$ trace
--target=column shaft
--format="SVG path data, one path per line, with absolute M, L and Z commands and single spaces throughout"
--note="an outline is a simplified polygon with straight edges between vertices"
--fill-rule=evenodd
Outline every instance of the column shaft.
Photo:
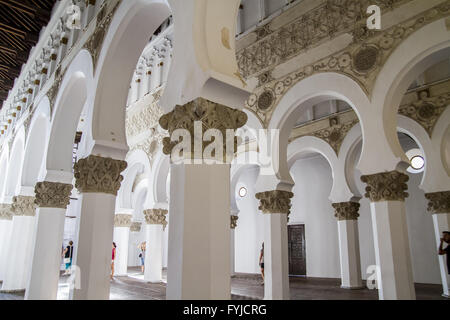
M 344 220 L 338 221 L 339 243 L 341 272 L 341 287 L 347 289 L 354 289 L 363 287 L 362 286 L 359 241 L 358 220 Z
M 129 243 L 129 239 L 130 227 L 114 227 L 114 240 L 117 246 L 116 251 L 116 255 L 114 267 L 115 267 L 115 276 L 126 276 L 128 272 L 128 257 Z
M 145 267 L 144 272 L 144 280 L 151 282 L 162 282 L 162 248 L 163 226 L 158 224 L 145 224 L 146 240 Z

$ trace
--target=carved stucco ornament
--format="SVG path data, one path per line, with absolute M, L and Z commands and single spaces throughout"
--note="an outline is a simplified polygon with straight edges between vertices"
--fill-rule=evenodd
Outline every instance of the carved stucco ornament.
M 230 225 L 231 229 L 235 229 L 237 226 L 237 222 L 239 218 L 237 215 L 231 215 L 230 218 Z
M 430 137 L 432 137 L 432 133 L 436 123 L 447 107 L 450 103 L 450 93 L 446 93 L 444 94 L 432 97 L 419 97 L 414 101 L 410 103 L 399 106 L 399 114 L 408 117 L 412 119 L 421 125 L 427 132 Z
M 408 187 L 407 183 L 409 179 L 408 175 L 397 171 L 391 171 L 370 175 L 365 175 L 361 176 L 361 181 L 367 184 L 365 197 L 369 198 L 371 202 L 392 201 L 404 201 L 408 194 L 406 191 Z
M 429 193 L 425 194 L 426 199 L 429 200 L 428 205 L 428 211 L 434 214 L 446 214 L 450 213 L 450 191 L 445 191 L 441 192 Z
M 321 139 L 327 142 L 333 149 L 338 156 L 342 144 L 348 132 L 352 129 L 354 125 L 358 124 L 359 122 L 358 120 L 354 120 L 346 123 L 334 125 L 328 128 L 314 132 L 312 135 Z
M 12 220 L 13 215 L 12 210 L 12 205 L 10 204 L 0 204 L 0 220 Z
M 132 223 L 132 215 L 130 214 L 115 214 L 114 221 L 114 226 L 117 227 L 131 227 Z
M 357 33 L 358 39 L 342 50 L 334 53 L 311 64 L 303 66 L 287 75 L 265 84 L 255 89 L 246 102 L 246 108 L 250 109 L 267 128 L 275 109 L 284 95 L 298 82 L 320 72 L 334 72 L 344 74 L 357 82 L 366 93 L 370 95 L 379 72 L 394 50 L 407 38 L 417 30 L 430 23 L 448 15 L 450 11 L 450 1 L 446 1 L 406 21 L 382 31 Z M 267 37 L 240 51 L 237 55 L 241 72 L 246 78 L 255 77 L 260 73 L 273 68 L 304 51 L 310 48 L 309 41 L 315 45 L 329 40 L 323 32 L 323 23 L 315 24 L 311 19 L 316 19 L 315 12 L 319 15 L 323 14 L 324 19 L 331 14 L 336 17 L 336 32 L 332 35 L 351 32 L 350 25 L 354 25 L 354 23 L 349 24 L 342 12 L 350 12 L 349 10 L 339 11 L 340 7 L 349 5 L 336 0 L 331 0 L 300 17 L 292 23 L 292 29 L 289 29 L 290 24 L 281 28 Z M 317 38 L 306 41 L 301 40 L 301 45 L 296 44 L 295 39 L 301 39 L 301 35 L 311 28 L 316 25 L 321 27 L 315 28 L 313 34 L 317 33 Z M 279 43 L 285 41 L 285 48 L 277 50 L 275 43 Z M 296 31 L 303 21 L 310 21 L 304 26 L 302 31 Z M 285 59 L 282 52 L 292 52 Z M 352 5 L 360 7 L 355 1 L 351 0 Z M 368 5 L 364 7 L 363 0 L 360 4 L 366 9 Z M 397 5 L 401 1 L 394 1 Z M 366 17 L 365 13 L 361 17 Z M 365 25 L 366 18 L 363 19 Z M 287 35 L 282 36 L 283 32 Z M 297 27 L 293 26 L 298 23 Z
M 168 211 L 163 209 L 148 209 L 143 211 L 145 218 L 147 224 L 158 225 L 163 225 L 163 226 L 164 231 L 167 225 L 166 216 L 168 213 Z
M 255 194 L 256 199 L 260 200 L 260 204 L 259 209 L 265 214 L 270 214 L 274 213 L 283 214 L 288 214 L 289 216 L 291 205 L 291 198 L 295 195 L 291 192 L 287 191 L 276 190 L 268 191 Z
M 45 208 L 57 208 L 66 209 L 70 202 L 70 197 L 73 186 L 70 184 L 65 184 L 61 183 L 51 182 L 43 181 L 45 182 L 38 182 L 35 187 L 35 193 L 36 195 L 35 202 L 38 207 Z
M 29 196 L 14 196 L 13 199 L 12 208 L 12 212 L 14 216 L 35 216 L 36 210 L 35 197 Z
M 141 227 L 142 223 L 140 222 L 132 222 L 131 226 L 130 227 L 130 231 L 133 232 L 139 232 L 141 231 Z
M 76 180 L 75 188 L 76 187 L 80 193 L 104 193 L 111 194 L 116 196 L 121 184 L 123 177 L 120 173 L 127 168 L 127 164 L 125 161 L 117 160 L 110 158 L 105 158 L 91 155 L 87 158 L 81 159 L 74 165 L 74 176 Z
M 235 130 L 245 125 L 247 121 L 247 115 L 245 112 L 227 107 L 202 98 L 198 98 L 182 106 L 177 105 L 173 111 L 161 117 L 159 121 L 162 128 L 169 131 L 169 135 L 172 136 L 173 132 L 178 129 L 185 129 L 191 134 L 191 149 L 193 154 L 194 148 L 195 138 L 202 138 L 199 142 L 202 146 L 204 151 L 211 142 L 207 142 L 203 141 L 203 137 L 194 137 L 194 126 L 195 122 L 201 122 L 202 126 L 203 134 L 209 129 L 216 129 L 220 131 L 224 139 L 226 138 L 226 130 L 231 129 Z M 166 155 L 170 155 L 173 149 L 178 142 L 172 142 L 168 136 L 163 139 L 163 151 Z M 237 144 L 237 139 L 235 136 L 235 152 Z M 224 148 L 227 146 L 224 142 Z
M 335 216 L 339 221 L 350 220 L 357 220 L 359 216 L 358 212 L 360 207 L 360 204 L 356 202 L 343 202 L 341 203 L 333 203 L 332 206 L 335 210 Z

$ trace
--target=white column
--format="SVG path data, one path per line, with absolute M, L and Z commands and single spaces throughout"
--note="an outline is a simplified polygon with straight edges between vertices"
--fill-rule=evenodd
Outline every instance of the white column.
M 341 288 L 348 289 L 358 289 L 363 287 L 362 283 L 360 255 L 359 243 L 358 218 L 359 203 L 352 202 L 333 203 L 336 214 L 335 215 L 338 220 L 339 248 L 340 252 L 341 280 Z
M 73 288 L 69 296 L 75 300 L 104 300 L 109 299 L 110 289 L 110 282 L 115 204 L 117 192 L 120 187 L 120 183 L 123 178 L 120 174 L 126 167 L 126 162 L 92 155 L 87 158 L 79 160 L 74 167 L 76 182 L 75 186 L 81 194 L 79 201 L 81 201 L 81 211 L 78 234 L 78 246 L 75 252 L 74 265 L 79 266 L 80 276 L 80 288 Z M 105 180 L 112 183 L 103 184 Z M 97 179 L 91 180 L 91 176 Z
M 145 259 L 144 280 L 146 281 L 156 283 L 162 281 L 162 249 L 163 229 L 163 225 L 157 224 L 145 224 L 146 244 Z
M 116 250 L 116 254 L 114 266 L 115 270 L 115 276 L 126 276 L 128 273 L 128 259 L 129 239 L 132 214 L 116 214 L 115 217 L 114 240 L 117 246 Z
M 66 208 L 70 201 L 70 196 L 72 188 L 72 184 L 67 184 L 47 182 L 37 183 L 35 190 L 36 194 L 36 203 L 38 207 L 36 211 L 36 218 L 35 235 L 33 241 L 33 253 L 25 297 L 26 300 L 56 300 L 57 296 L 61 259 L 61 247 L 63 240 Z
M 7 257 L 8 261 L 6 262 L 5 275 L 1 292 L 16 292 L 25 291 L 31 265 L 31 260 L 33 253 L 33 242 L 35 226 L 35 214 L 34 197 L 24 196 L 16 196 L 13 201 L 13 216 L 12 225 Z
M 396 171 L 392 171 L 361 177 L 362 181 L 367 183 L 366 192 L 366 197 L 369 197 L 371 202 L 371 211 L 373 228 L 376 263 L 379 269 L 377 280 L 379 295 L 379 300 L 400 300 L 416 299 L 413 279 L 410 250 L 406 218 L 405 205 L 404 200 L 408 195 L 405 191 L 407 188 L 408 175 Z
M 444 231 L 450 231 L 450 191 L 445 192 L 426 193 L 425 196 L 429 201 L 428 210 L 432 212 L 432 216 L 434 228 L 437 247 L 436 252 L 438 252 L 439 245 Z M 449 298 L 450 296 L 449 290 L 450 286 L 450 278 L 449 271 L 447 265 L 447 257 L 444 255 L 436 255 L 438 256 L 443 292 L 442 296 Z
M 172 164 L 171 169 L 170 209 L 169 244 L 167 299 L 182 299 L 207 300 L 211 299 L 224 300 L 230 299 L 231 288 L 230 281 L 230 250 L 230 205 L 229 201 L 230 183 L 230 166 L 226 164 L 205 165 L 183 164 Z
M 10 243 L 10 239 L 12 226 L 12 218 L 11 205 L 5 204 L 0 204 L 0 282 L 3 282 L 5 275 L 6 270 L 5 269 L 9 259 L 8 254 L 8 247 Z

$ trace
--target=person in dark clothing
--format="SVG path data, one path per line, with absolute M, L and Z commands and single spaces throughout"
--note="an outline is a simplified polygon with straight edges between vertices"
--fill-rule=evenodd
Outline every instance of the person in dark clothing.
M 450 244 L 449 246 L 450 240 L 450 233 L 449 231 L 445 231 L 443 232 L 443 236 L 441 239 L 439 249 L 439 255 L 446 255 L 447 261 L 447 269 L 449 275 L 450 273 Z M 443 247 L 443 243 L 446 242 L 447 244 L 447 246 L 444 250 Z

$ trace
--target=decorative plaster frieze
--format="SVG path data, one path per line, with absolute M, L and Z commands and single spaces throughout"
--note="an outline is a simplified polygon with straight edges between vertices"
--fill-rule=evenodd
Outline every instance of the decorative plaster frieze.
M 231 229 L 235 229 L 237 226 L 237 222 L 239 218 L 237 215 L 231 215 L 230 218 L 230 225 Z
M 130 214 L 115 214 L 114 221 L 114 226 L 117 227 L 131 227 L 132 225 L 132 215 Z
M 335 210 L 335 216 L 339 221 L 350 220 L 357 220 L 359 216 L 358 212 L 360 207 L 360 204 L 355 202 L 343 202 L 341 203 L 333 203 L 332 206 Z
M 399 114 L 403 115 L 412 119 L 418 123 L 426 130 L 431 138 L 435 125 L 447 107 L 450 103 L 450 92 L 445 93 L 437 96 L 431 97 L 428 96 L 429 94 L 427 90 L 423 90 L 418 93 L 416 100 L 407 104 L 401 105 L 399 109 Z
M 168 213 L 168 211 L 163 209 L 148 209 L 143 211 L 145 218 L 147 224 L 156 225 L 163 225 L 163 229 L 165 229 L 167 224 L 166 217 Z
M 142 223 L 140 222 L 132 222 L 131 226 L 130 227 L 130 231 L 133 232 L 139 232 L 141 231 L 141 227 Z
M 450 191 L 443 191 L 445 192 L 441 192 L 429 193 L 425 194 L 425 199 L 429 200 L 428 205 L 428 211 L 434 214 L 449 214 L 450 212 Z
M 369 198 L 371 202 L 394 201 L 404 201 L 408 194 L 406 191 L 408 187 L 407 183 L 409 179 L 408 175 L 397 171 L 391 171 L 389 172 L 384 172 L 376 174 L 369 175 L 365 175 L 361 176 L 361 181 L 366 184 L 367 184 L 365 197 Z
M 29 196 L 14 196 L 13 199 L 12 208 L 12 212 L 14 216 L 35 216 L 36 210 L 35 197 Z
M 173 111 L 161 117 L 159 121 L 162 128 L 169 131 L 170 137 L 176 129 L 187 129 L 190 133 L 191 137 L 192 153 L 194 149 L 195 138 L 201 138 L 199 142 L 203 147 L 203 151 L 211 142 L 207 142 L 203 141 L 203 137 L 195 137 L 194 132 L 194 123 L 198 121 L 202 122 L 203 133 L 209 129 L 216 129 L 220 131 L 225 140 L 227 128 L 235 130 L 245 125 L 247 121 L 247 115 L 245 112 L 227 107 L 202 98 L 198 98 L 182 106 L 177 105 Z M 163 139 L 163 153 L 170 155 L 177 142 L 172 142 L 169 136 Z M 235 136 L 235 151 L 237 144 L 237 139 Z M 224 142 L 224 148 L 226 147 Z M 224 154 L 225 157 L 225 149 Z
M 126 124 L 127 134 L 128 137 L 132 137 L 137 135 L 147 130 L 157 127 L 159 120 L 163 114 L 161 109 L 155 101 L 140 111 L 132 115 L 127 114 Z
M 12 205 L 10 204 L 0 204 L 0 220 L 12 220 L 13 215 L 12 210 Z
M 256 199 L 260 200 L 259 210 L 266 214 L 290 214 L 291 202 L 291 198 L 295 195 L 291 192 L 278 190 L 274 190 L 272 191 L 268 191 L 255 194 Z
M 76 180 L 75 188 L 76 187 L 80 193 L 104 193 L 111 194 L 116 196 L 121 184 L 123 177 L 120 173 L 126 169 L 127 165 L 126 161 L 116 160 L 109 158 L 105 158 L 91 155 L 89 157 L 82 159 L 75 163 L 74 168 L 74 176 Z
M 35 187 L 35 191 L 36 197 L 35 202 L 38 207 L 45 208 L 57 208 L 66 209 L 70 202 L 70 197 L 73 186 L 70 184 L 65 184 L 61 183 L 51 182 L 43 181 L 45 182 L 38 182 Z
M 275 109 L 284 94 L 298 82 L 314 74 L 322 72 L 334 72 L 344 74 L 356 81 L 367 94 L 371 93 L 377 76 L 385 63 L 394 50 L 407 38 L 418 29 L 449 14 L 450 10 L 450 1 L 446 1 L 429 10 L 425 11 L 411 19 L 382 31 L 374 32 L 358 33 L 357 39 L 343 50 L 332 54 L 311 64 L 303 66 L 287 75 L 264 85 L 256 89 L 246 102 L 246 108 L 250 109 L 261 121 L 267 127 Z M 263 63 L 269 68 L 274 68 L 274 63 L 269 60 Z M 264 56 L 270 54 L 271 50 L 261 50 L 259 54 Z

